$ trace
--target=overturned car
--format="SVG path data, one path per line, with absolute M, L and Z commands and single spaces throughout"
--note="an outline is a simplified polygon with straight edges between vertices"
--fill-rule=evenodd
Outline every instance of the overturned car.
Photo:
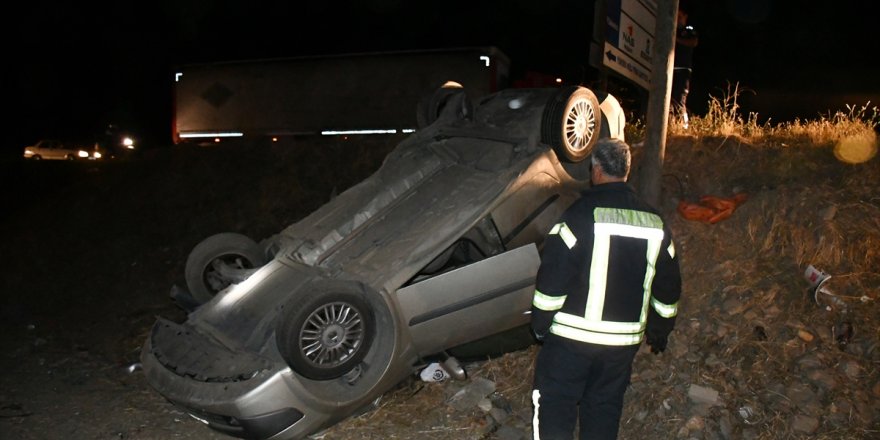
M 559 215 L 589 183 L 589 153 L 600 136 L 623 138 L 623 113 L 615 98 L 579 86 L 557 89 L 507 89 L 472 103 L 461 88 L 441 88 L 418 107 L 420 129 L 398 145 L 374 174 L 278 234 L 258 242 L 234 232 L 209 237 L 193 249 L 186 264 L 187 290 L 175 289 L 172 294 L 191 310 L 182 324 L 159 317 L 142 349 L 142 362 L 147 381 L 164 397 L 213 429 L 241 438 L 301 439 L 356 413 L 425 365 L 427 360 L 440 358 L 453 377 L 465 377 L 454 357 L 490 355 L 531 344 L 527 328 L 541 241 Z

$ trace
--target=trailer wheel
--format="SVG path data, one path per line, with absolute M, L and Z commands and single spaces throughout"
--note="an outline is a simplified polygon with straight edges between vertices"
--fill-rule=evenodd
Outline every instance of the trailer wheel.
M 234 269 L 249 269 L 256 268 L 265 264 L 266 260 L 263 250 L 254 240 L 242 234 L 227 232 L 212 235 L 196 245 L 188 256 L 185 267 L 185 278 L 188 289 L 192 296 L 201 303 L 208 302 L 219 292 L 238 280 L 224 275 L 223 266 Z
M 545 108 L 542 121 L 542 141 L 552 146 L 560 158 L 568 162 L 577 163 L 588 157 L 599 137 L 602 124 L 602 115 L 597 98 L 593 92 L 587 88 L 575 86 L 564 88 L 552 98 Z

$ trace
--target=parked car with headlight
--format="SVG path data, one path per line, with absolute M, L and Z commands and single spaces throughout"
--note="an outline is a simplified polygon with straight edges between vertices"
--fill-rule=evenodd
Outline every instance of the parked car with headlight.
M 49 139 L 39 140 L 39 141 L 33 145 L 25 147 L 23 156 L 25 159 L 38 160 L 66 160 L 70 161 L 79 160 L 94 160 L 102 158 L 102 154 L 99 150 L 96 145 L 89 145 L 86 143 L 67 143 L 57 140 Z
M 143 346 L 141 357 L 146 379 L 163 397 L 212 428 L 236 437 L 264 439 L 301 439 L 350 416 L 423 367 L 429 359 L 441 359 L 454 377 L 464 377 L 455 356 L 524 347 L 533 342 L 527 329 L 541 242 L 555 220 L 589 185 L 591 148 L 600 137 L 623 137 L 623 113 L 614 97 L 578 86 L 559 89 L 506 89 L 471 103 L 462 88 L 440 89 L 419 108 L 420 129 L 397 146 L 373 175 L 348 189 L 305 218 L 258 242 L 233 231 L 210 236 L 193 248 L 185 267 L 186 288 L 172 287 L 173 296 L 192 306 L 183 323 L 159 317 Z M 505 345 L 498 337 L 516 335 L 515 342 Z

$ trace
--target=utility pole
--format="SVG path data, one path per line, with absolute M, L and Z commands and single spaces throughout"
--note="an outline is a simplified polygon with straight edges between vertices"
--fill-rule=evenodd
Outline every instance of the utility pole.
M 651 82 L 647 106 L 645 150 L 638 172 L 638 192 L 647 202 L 659 208 L 662 182 L 662 169 L 665 153 L 674 60 L 676 18 L 679 0 L 658 0 L 655 27 L 655 38 L 652 57 Z
M 606 23 L 607 7 L 606 0 L 596 0 L 594 6 L 594 17 L 592 41 L 600 47 L 606 38 Z M 603 66 L 601 49 L 594 53 L 591 47 L 591 57 L 596 57 L 590 62 L 597 67 L 599 72 L 598 77 L 599 88 L 603 92 L 608 92 L 608 72 L 607 68 Z

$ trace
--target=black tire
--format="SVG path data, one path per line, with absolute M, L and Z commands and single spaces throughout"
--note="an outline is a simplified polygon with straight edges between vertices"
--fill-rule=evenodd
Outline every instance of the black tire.
M 315 380 L 328 380 L 338 378 L 358 366 L 369 351 L 376 332 L 376 319 L 365 292 L 359 284 L 333 280 L 314 284 L 304 295 L 293 298 L 284 308 L 276 326 L 276 343 L 281 354 L 293 371 L 307 378 Z
M 445 86 L 438 89 L 428 96 L 419 101 L 417 108 L 417 128 L 422 129 L 430 125 L 436 121 L 446 108 L 447 104 L 458 101 L 452 98 L 457 95 L 462 94 L 460 106 L 456 109 L 458 118 L 469 118 L 473 113 L 473 106 L 462 87 L 449 87 Z
M 70 154 L 66 156 L 66 160 L 70 161 L 74 161 L 76 159 L 74 155 L 70 155 Z
M 39 161 L 43 159 L 42 158 L 40 155 L 33 155 L 31 158 L 31 160 Z
M 565 87 L 551 99 L 545 108 L 542 121 L 542 141 L 552 146 L 554 150 L 561 159 L 568 162 L 577 163 L 588 157 L 599 138 L 602 124 L 602 115 L 597 97 L 591 90 L 583 87 Z
M 223 277 L 216 269 L 215 264 L 227 264 L 239 269 L 247 269 L 256 268 L 265 264 L 266 260 L 263 250 L 254 240 L 242 234 L 229 232 L 212 235 L 196 245 L 188 256 L 185 267 L 185 280 L 190 293 L 200 304 L 210 301 L 216 294 L 230 285 L 234 280 Z

